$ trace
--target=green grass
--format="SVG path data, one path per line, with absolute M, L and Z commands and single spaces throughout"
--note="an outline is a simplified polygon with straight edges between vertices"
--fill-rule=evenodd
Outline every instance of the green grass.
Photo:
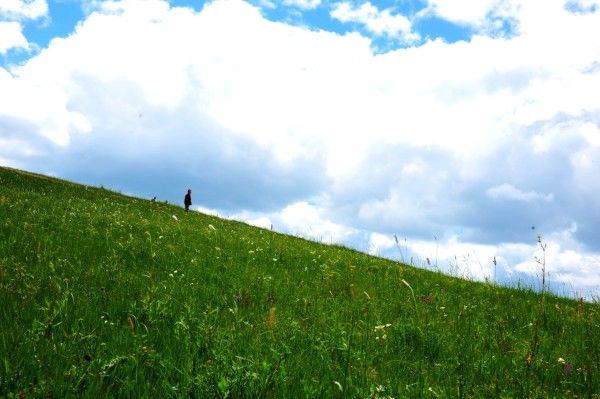
M 600 306 L 547 295 L 543 302 L 537 293 L 458 279 L 366 255 L 338 246 L 328 246 L 193 212 L 186 214 L 180 207 L 128 197 L 112 192 L 0 167 L 0 397 L 278 397 L 346 397 L 350 398 L 461 397 L 600 397 Z

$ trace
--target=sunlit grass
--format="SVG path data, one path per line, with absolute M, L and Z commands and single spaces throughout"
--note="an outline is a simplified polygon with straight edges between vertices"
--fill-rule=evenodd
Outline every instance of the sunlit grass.
M 538 294 L 457 279 L 362 254 L 342 247 L 324 245 L 184 210 L 178 207 L 120 195 L 49 178 L 0 168 L 0 397 L 72 396 L 145 397 L 595 397 L 600 393 L 600 326 L 598 305 L 557 298 L 545 292 L 544 312 L 540 314 Z M 534 336 L 536 340 L 535 357 L 530 357 Z

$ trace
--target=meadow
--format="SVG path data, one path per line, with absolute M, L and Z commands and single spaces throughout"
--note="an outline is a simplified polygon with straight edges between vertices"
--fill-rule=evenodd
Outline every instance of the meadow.
M 326 398 L 558 398 L 567 397 L 600 398 L 600 305 L 486 283 L 468 281 L 371 256 L 339 246 L 318 243 L 195 212 L 186 213 L 181 207 L 137 198 L 12 169 L 0 168 L 0 398 L 53 397 Z

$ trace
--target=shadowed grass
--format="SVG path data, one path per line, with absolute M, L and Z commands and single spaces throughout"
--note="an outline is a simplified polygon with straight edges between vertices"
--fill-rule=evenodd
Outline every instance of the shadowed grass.
M 567 300 L 545 293 L 544 312 L 540 314 L 538 294 L 462 280 L 365 255 L 339 246 L 327 246 L 182 209 L 15 170 L 0 169 L 0 397 L 68 397 L 438 397 L 599 397 L 600 325 L 598 305 Z M 537 337 L 535 358 L 527 364 L 533 336 Z

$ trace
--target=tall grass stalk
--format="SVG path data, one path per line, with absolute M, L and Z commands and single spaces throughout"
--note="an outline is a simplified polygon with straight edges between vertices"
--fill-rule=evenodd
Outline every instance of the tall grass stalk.
M 540 345 L 540 326 L 545 317 L 546 280 L 546 254 L 547 244 L 543 242 L 542 236 L 538 234 L 536 240 L 541 252 L 541 258 L 536 257 L 535 260 L 541 267 L 541 291 L 539 297 L 537 308 L 536 316 L 533 323 L 532 334 L 532 340 L 529 353 L 527 359 L 527 363 L 528 367 L 532 365 L 538 353 Z

